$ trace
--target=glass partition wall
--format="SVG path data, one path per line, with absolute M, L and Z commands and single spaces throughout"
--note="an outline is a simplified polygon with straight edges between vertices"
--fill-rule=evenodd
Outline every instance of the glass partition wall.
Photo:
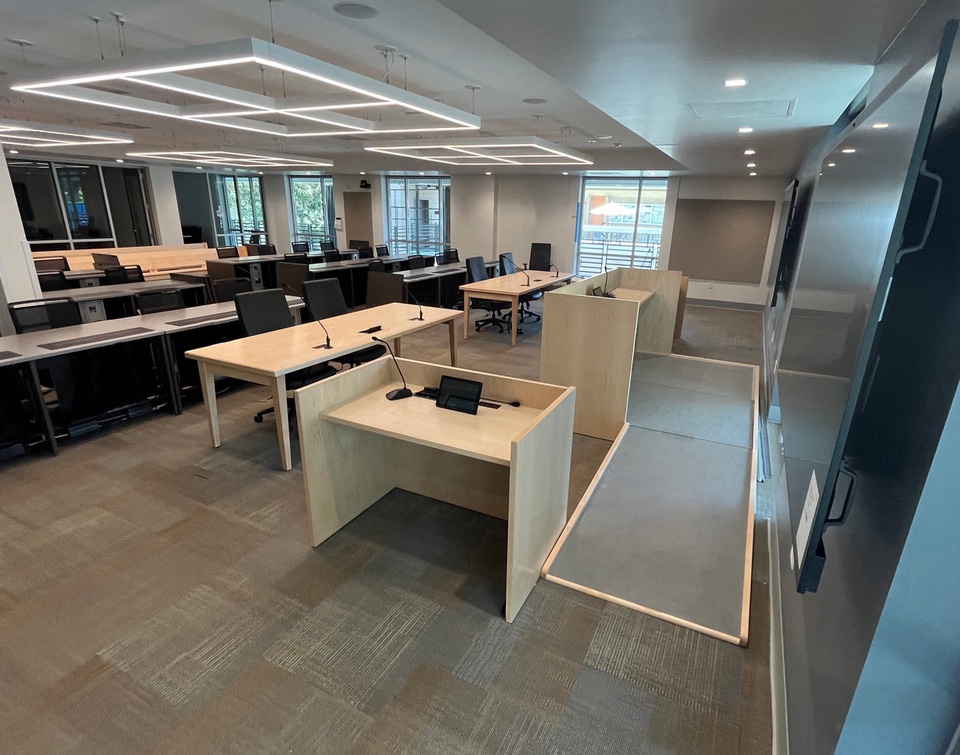
M 154 243 L 142 169 L 100 166 L 96 164 L 76 164 L 26 159 L 10 159 L 8 166 L 24 230 L 33 252 L 146 245 Z

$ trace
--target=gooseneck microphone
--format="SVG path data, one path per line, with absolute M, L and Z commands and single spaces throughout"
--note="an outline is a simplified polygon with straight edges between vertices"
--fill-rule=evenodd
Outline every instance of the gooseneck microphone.
M 509 258 L 506 258 L 514 268 L 515 272 L 519 272 L 523 274 L 526 279 L 526 283 L 522 284 L 522 286 L 526 287 L 530 286 L 530 277 L 526 271 L 519 268 L 513 260 Z
M 321 327 L 325 335 L 325 343 L 312 347 L 316 349 L 330 349 L 332 348 L 330 336 L 325 326 L 319 318 L 317 318 L 307 305 L 305 300 L 300 293 L 296 292 L 295 288 L 283 282 L 280 286 L 292 295 L 303 300 L 304 307 L 307 311 Z
M 410 318 L 411 321 L 424 321 L 423 308 L 421 303 L 418 299 L 412 292 L 408 284 L 405 288 L 407 295 L 418 305 L 419 311 L 419 316 L 417 317 Z
M 607 291 L 607 284 L 608 276 L 610 269 L 609 267 L 605 267 L 604 278 L 602 289 L 602 296 L 608 298 L 615 298 L 614 294 Z
M 550 268 L 555 269 L 556 273 L 554 277 L 559 277 L 559 275 L 560 271 L 558 267 L 551 262 L 549 263 L 548 263 Z
M 413 395 L 412 391 L 408 388 L 404 377 L 400 368 L 399 364 L 389 343 L 383 339 L 373 336 L 372 340 L 382 344 L 386 347 L 390 354 L 397 369 L 403 383 L 403 387 L 389 391 L 386 395 L 386 398 L 391 401 L 407 398 Z

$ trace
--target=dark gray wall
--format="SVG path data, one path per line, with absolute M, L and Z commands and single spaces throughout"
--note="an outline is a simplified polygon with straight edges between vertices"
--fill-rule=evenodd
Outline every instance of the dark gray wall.
M 216 246 L 216 239 L 214 221 L 210 204 L 208 178 L 205 173 L 190 173 L 174 171 L 173 176 L 179 211 L 181 225 L 197 225 L 203 229 L 203 240 L 210 247 Z

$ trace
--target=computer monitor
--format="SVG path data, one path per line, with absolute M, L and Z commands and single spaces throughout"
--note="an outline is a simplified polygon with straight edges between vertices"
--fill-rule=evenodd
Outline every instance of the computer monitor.
M 477 414 L 482 391 L 482 382 L 463 379 L 445 375 L 441 377 L 438 391 L 436 405 L 439 407 L 471 414 Z

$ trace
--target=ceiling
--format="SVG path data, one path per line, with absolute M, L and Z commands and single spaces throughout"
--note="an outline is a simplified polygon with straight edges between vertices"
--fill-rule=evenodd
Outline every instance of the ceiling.
M 563 144 L 592 158 L 592 172 L 687 171 L 700 175 L 747 175 L 745 148 L 753 148 L 759 176 L 790 176 L 811 146 L 838 117 L 870 77 L 874 64 L 921 4 L 918 0 L 805 0 L 796 3 L 779 0 L 563 0 L 363 0 L 380 12 L 370 20 L 348 19 L 332 11 L 336 0 L 87 0 L 0 0 L 0 25 L 6 37 L 32 41 L 22 52 L 17 44 L 0 40 L 0 117 L 120 132 L 135 140 L 135 151 L 228 148 L 333 159 L 336 172 L 436 170 L 436 164 L 363 151 L 367 138 L 321 137 L 290 140 L 210 125 L 60 101 L 9 90 L 11 84 L 78 66 L 119 57 L 118 29 L 110 12 L 122 13 L 126 56 L 247 37 L 271 39 L 271 10 L 277 44 L 380 80 L 385 75 L 384 58 L 374 47 L 389 44 L 410 58 L 395 60 L 388 82 L 481 117 L 484 135 L 535 136 Z M 123 157 L 123 146 L 77 148 L 72 154 L 110 158 Z M 727 90 L 722 81 L 736 75 L 748 79 L 747 87 Z M 496 172 L 556 172 L 557 168 L 495 168 Z M 444 167 L 444 172 L 478 172 L 478 168 Z M 543 98 L 543 104 L 525 104 L 524 98 Z M 755 129 L 750 135 L 737 133 L 741 125 Z M 101 18 L 99 38 L 92 14 Z M 479 86 L 474 99 L 468 85 Z

